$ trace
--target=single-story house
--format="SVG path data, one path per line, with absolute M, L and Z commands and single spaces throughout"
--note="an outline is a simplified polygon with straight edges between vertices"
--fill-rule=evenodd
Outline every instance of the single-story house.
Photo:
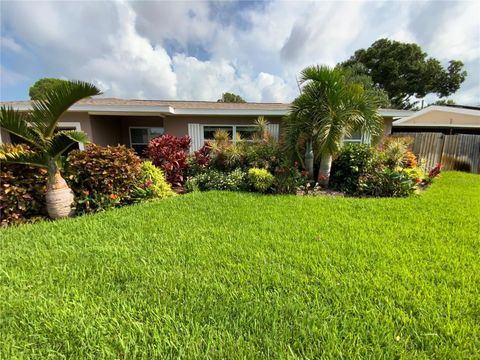
M 269 130 L 274 137 L 278 138 L 280 131 L 282 117 L 288 113 L 290 104 L 284 103 L 224 103 L 204 101 L 142 100 L 130 100 L 110 98 L 91 98 L 82 100 L 72 106 L 59 122 L 59 128 L 81 130 L 85 132 L 92 142 L 102 145 L 114 145 L 123 144 L 133 148 L 141 154 L 151 139 L 164 133 L 178 136 L 189 135 L 192 140 L 191 151 L 197 150 L 203 145 L 205 140 L 212 139 L 215 130 L 222 129 L 228 131 L 234 142 L 238 133 L 243 138 L 247 140 L 253 129 L 254 120 L 259 116 L 263 116 L 269 121 Z M 411 111 L 388 109 L 380 109 L 380 113 L 384 119 L 384 134 L 390 134 L 393 120 L 412 115 Z M 9 106 L 22 111 L 31 110 L 30 101 L 1 102 L 0 106 Z M 366 142 L 370 140 L 360 134 L 355 134 L 345 142 Z M 2 130 L 0 134 L 0 142 L 15 142 L 14 138 Z
M 393 121 L 393 126 L 392 133 L 406 133 L 413 132 L 417 133 L 432 132 L 441 133 L 449 135 L 456 134 L 480 134 L 480 107 L 465 106 L 449 105 L 444 106 L 429 106 L 417 112 L 410 116 Z

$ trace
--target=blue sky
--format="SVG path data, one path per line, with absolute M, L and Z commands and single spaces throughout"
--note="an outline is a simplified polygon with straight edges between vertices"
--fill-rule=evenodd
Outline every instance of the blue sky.
M 298 93 L 295 77 L 306 66 L 313 64 L 333 65 L 348 58 L 356 49 L 367 47 L 377 39 L 385 37 L 402 41 L 419 43 L 425 51 L 445 64 L 451 59 L 462 60 L 469 74 L 467 80 L 453 97 L 458 103 L 480 105 L 480 3 L 473 1 L 374 1 L 267 2 L 253 1 L 232 2 L 88 1 L 51 2 L 45 1 L 23 2 L 1 1 L 1 29 L 0 100 L 27 99 L 29 86 L 42 76 L 91 81 L 98 85 L 106 96 L 128 98 L 217 100 L 225 90 L 237 93 L 250 101 L 291 101 Z M 426 101 L 434 101 L 430 95 Z

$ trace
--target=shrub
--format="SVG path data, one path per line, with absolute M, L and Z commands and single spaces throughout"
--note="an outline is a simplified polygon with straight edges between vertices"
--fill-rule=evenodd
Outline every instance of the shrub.
M 332 188 L 352 194 L 359 192 L 359 181 L 360 177 L 366 174 L 376 166 L 377 161 L 374 149 L 368 145 L 349 144 L 345 144 L 338 155 L 333 162 L 331 172 L 330 185 Z
M 178 137 L 167 134 L 160 137 L 155 138 L 151 140 L 144 154 L 152 161 L 152 163 L 156 166 L 162 169 L 166 176 L 167 181 L 173 186 L 181 186 L 184 182 L 184 172 L 188 165 L 188 153 L 191 140 L 189 136 Z
M 401 169 L 397 169 L 393 170 L 387 167 L 379 171 L 372 172 L 360 178 L 359 187 L 362 194 L 379 197 L 404 197 L 413 194 L 417 189 L 417 185 L 415 180 L 411 178 L 408 174 Z
M 169 197 L 176 195 L 172 190 L 168 182 L 166 181 L 162 170 L 157 167 L 155 167 L 151 161 L 146 161 L 141 164 L 141 169 L 139 181 L 139 185 L 135 191 L 136 198 L 139 200 L 144 199 L 161 199 Z
M 246 155 L 245 163 L 247 167 L 252 168 L 262 168 L 266 169 L 271 172 L 274 172 L 275 168 L 281 165 L 283 158 L 280 145 L 275 139 L 266 136 L 263 140 L 255 141 L 251 145 L 247 147 L 245 157 Z
M 104 147 L 97 145 L 89 144 L 84 151 L 75 150 L 70 152 L 67 159 L 65 171 L 67 181 L 74 192 L 76 197 L 77 212 L 82 213 L 96 211 L 129 203 L 133 201 L 133 191 L 138 184 L 140 176 L 140 159 L 133 150 L 124 146 L 111 147 L 111 146 Z
M 252 168 L 248 170 L 248 180 L 251 186 L 257 191 L 261 192 L 265 192 L 269 190 L 273 184 L 274 180 L 274 176 L 269 172 L 266 169 Z
M 213 169 L 209 169 L 187 180 L 185 184 L 185 189 L 188 191 L 200 191 L 217 190 L 240 191 L 246 189 L 246 174 L 240 169 L 236 169 L 232 172 L 226 173 Z
M 27 221 L 31 221 L 37 217 L 45 216 L 45 196 L 47 180 L 47 170 L 41 168 L 17 164 L 10 164 L 3 162 L 0 156 L 1 165 L 0 170 L 0 225 L 18 224 Z M 13 145 L 5 144 L 0 148 L 0 153 L 13 152 L 21 152 L 28 151 L 28 147 L 24 145 Z
M 381 147 L 381 152 L 382 162 L 391 169 L 400 166 L 400 167 L 415 166 L 416 164 L 416 157 L 409 149 L 413 141 L 412 137 L 386 137 Z M 413 162 L 412 154 L 414 158 L 415 156 L 415 161 Z
M 296 166 L 292 166 L 283 164 L 275 169 L 274 176 L 273 191 L 278 194 L 295 194 L 300 186 L 305 185 L 308 180 L 306 172 L 300 172 Z

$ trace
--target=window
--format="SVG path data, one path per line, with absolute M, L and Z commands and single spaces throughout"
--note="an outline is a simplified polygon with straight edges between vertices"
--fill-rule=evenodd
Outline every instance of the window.
M 229 140 L 231 140 L 235 137 L 233 137 L 234 131 L 234 127 L 232 126 L 204 126 L 203 129 L 203 133 L 204 141 L 211 140 L 215 139 L 214 138 L 215 132 L 220 131 L 226 131 L 229 135 Z
M 203 141 L 214 140 L 214 135 L 216 131 L 221 130 L 226 131 L 229 135 L 229 139 L 235 143 L 240 139 L 243 141 L 253 141 L 253 136 L 257 131 L 257 126 L 241 125 L 203 125 Z
M 345 136 L 343 140 L 343 143 L 349 143 L 358 144 L 362 144 L 362 135 L 361 131 L 355 131 L 349 137 Z
M 143 127 L 130 127 L 130 144 L 133 149 L 140 155 L 142 155 L 144 151 L 147 147 L 151 139 L 158 137 L 164 134 L 164 128 L 158 127 L 153 128 Z

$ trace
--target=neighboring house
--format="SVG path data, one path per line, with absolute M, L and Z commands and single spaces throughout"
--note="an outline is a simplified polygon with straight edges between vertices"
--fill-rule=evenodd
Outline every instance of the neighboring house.
M 393 128 L 392 133 L 406 133 L 413 132 L 417 133 L 424 132 L 433 132 L 447 134 L 480 134 L 480 107 L 448 105 L 444 106 L 438 106 L 434 105 L 423 109 L 415 113 L 411 116 L 400 119 L 393 122 Z
M 280 131 L 282 117 L 288 113 L 290 104 L 280 103 L 224 103 L 200 101 L 128 100 L 108 98 L 84 99 L 73 106 L 59 121 L 59 128 L 84 130 L 92 142 L 102 145 L 115 145 L 122 144 L 132 147 L 140 153 L 145 149 L 151 139 L 165 133 L 177 136 L 189 135 L 192 139 L 191 151 L 199 149 L 207 139 L 212 139 L 215 131 L 221 129 L 228 131 L 233 141 L 236 141 L 236 134 L 240 134 L 242 139 L 248 139 L 254 129 L 254 120 L 259 116 L 264 116 L 270 123 L 269 130 L 274 137 L 278 138 Z M 384 118 L 384 134 L 391 134 L 392 120 L 412 115 L 411 111 L 387 109 L 380 109 L 380 113 Z M 13 107 L 14 109 L 26 111 L 31 109 L 29 101 L 18 101 L 14 102 L 4 102 L 0 105 Z M 358 143 L 366 142 L 370 140 L 359 133 L 344 141 Z M 0 142 L 16 142 L 3 129 L 0 135 Z

